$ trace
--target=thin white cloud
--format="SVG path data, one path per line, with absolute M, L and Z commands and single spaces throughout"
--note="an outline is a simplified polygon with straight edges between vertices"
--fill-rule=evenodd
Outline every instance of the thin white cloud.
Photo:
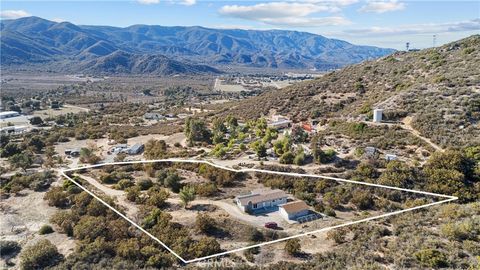
M 362 6 L 358 11 L 365 12 L 383 13 L 388 12 L 402 10 L 405 8 L 405 4 L 396 0 L 382 1 L 376 0 L 372 0 L 374 1 L 368 1 L 366 5 Z
M 322 12 L 333 13 L 341 11 L 340 6 L 354 3 L 357 0 L 326 1 L 308 0 L 297 2 L 276 2 L 260 3 L 253 5 L 224 5 L 219 11 L 220 14 L 231 17 L 260 22 L 271 25 L 301 27 L 309 27 L 329 25 L 343 25 L 351 23 L 347 19 L 339 16 L 323 17 L 314 17 L 310 15 Z
M 196 0 L 182 0 L 184 1 L 180 1 L 179 4 L 187 6 L 191 6 L 196 4 Z
M 152 4 L 156 4 L 160 3 L 160 0 L 137 0 L 138 3 L 148 5 Z
M 352 36 L 379 36 L 400 35 L 423 34 L 434 34 L 452 32 L 480 31 L 480 19 L 473 19 L 468 21 L 451 22 L 447 23 L 439 23 L 406 25 L 394 27 L 376 27 L 366 28 L 352 29 L 346 30 L 342 33 Z
M 293 17 L 289 17 L 272 19 L 266 19 L 262 21 L 268 24 L 281 26 L 300 27 L 308 27 L 325 26 L 329 26 L 348 25 L 352 23 L 344 17 L 336 16 L 332 16 L 330 17 L 312 17 L 314 18 L 306 17 L 299 17 L 297 18 Z
M 0 17 L 3 19 L 17 19 L 19 18 L 31 16 L 32 15 L 23 10 L 5 10 L 0 12 Z
M 196 4 L 198 2 L 195 0 L 165 0 L 164 2 L 172 4 L 178 4 L 187 6 L 191 6 Z M 137 0 L 138 3 L 148 5 L 154 4 L 158 4 L 162 1 L 160 0 Z

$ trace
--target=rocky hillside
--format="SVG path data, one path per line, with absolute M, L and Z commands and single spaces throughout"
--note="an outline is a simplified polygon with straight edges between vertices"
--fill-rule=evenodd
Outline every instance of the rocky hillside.
M 153 54 L 161 54 L 177 60 L 201 63 L 217 66 L 229 66 L 283 68 L 291 69 L 306 68 L 329 69 L 380 57 L 392 53 L 393 49 L 386 49 L 369 46 L 357 46 L 341 40 L 329 39 L 322 36 L 304 32 L 276 30 L 263 31 L 231 29 L 212 29 L 201 27 L 173 27 L 142 25 L 135 25 L 125 28 L 105 26 L 81 26 L 66 22 L 58 23 L 35 17 L 28 17 L 15 20 L 5 20 L 1 22 L 1 34 L 2 64 L 17 64 L 46 63 L 63 60 L 73 62 L 91 61 L 93 58 L 107 56 L 117 51 L 146 55 Z
M 315 80 L 298 84 L 279 90 L 265 93 L 252 99 L 244 101 L 223 113 L 227 114 L 242 115 L 249 119 L 274 112 L 291 116 L 298 120 L 327 117 L 362 118 L 370 116 L 373 108 L 383 108 L 389 120 L 398 121 L 409 115 L 412 119 L 411 125 L 421 133 L 444 147 L 474 144 L 480 144 L 480 68 L 480 36 L 476 35 L 440 47 L 413 52 L 398 52 L 387 57 L 350 66 L 338 71 L 332 72 Z
M 220 73 L 220 71 L 210 66 L 184 63 L 174 60 L 162 55 L 139 55 L 128 53 L 121 51 L 116 51 L 111 54 L 93 59 L 94 60 L 85 61 L 85 63 L 80 65 L 80 69 L 85 73 L 99 74 L 104 73 L 127 74 L 138 74 L 161 75 L 188 74 Z

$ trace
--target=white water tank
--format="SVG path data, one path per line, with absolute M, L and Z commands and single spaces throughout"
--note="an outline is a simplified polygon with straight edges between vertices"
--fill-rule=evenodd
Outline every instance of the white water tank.
M 373 114 L 373 122 L 380 122 L 382 121 L 383 109 L 374 109 Z

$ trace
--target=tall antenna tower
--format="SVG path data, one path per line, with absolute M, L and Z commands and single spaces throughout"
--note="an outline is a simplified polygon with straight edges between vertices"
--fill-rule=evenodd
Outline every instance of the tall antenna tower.
M 406 50 L 408 53 L 410 44 L 409 42 L 406 42 Z
M 433 47 L 436 47 L 436 36 L 434 33 L 433 38 Z

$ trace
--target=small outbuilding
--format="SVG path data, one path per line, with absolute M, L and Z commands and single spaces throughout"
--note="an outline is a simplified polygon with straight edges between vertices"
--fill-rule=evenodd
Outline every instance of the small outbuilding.
M 373 122 L 382 122 L 383 113 L 383 109 L 374 109 L 373 114 Z
M 282 216 L 288 221 L 295 220 L 301 217 L 308 215 L 310 211 L 309 206 L 303 201 L 298 200 L 300 201 L 295 201 L 280 205 L 279 206 L 279 211 Z
M 142 144 L 136 144 L 132 146 L 126 150 L 127 154 L 132 155 L 137 155 L 143 152 L 144 148 L 144 145 Z

